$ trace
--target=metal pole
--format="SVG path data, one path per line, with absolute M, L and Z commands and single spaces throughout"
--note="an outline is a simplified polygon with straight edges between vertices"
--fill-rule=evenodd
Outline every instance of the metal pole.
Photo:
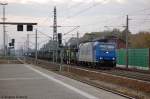
M 24 51 L 23 55 L 24 63 L 26 62 L 26 55 L 25 57 L 26 49 L 26 42 L 24 42 Z
M 71 46 L 69 44 L 69 65 L 71 62 Z
M 7 3 L 0 3 L 3 7 L 3 19 L 2 17 L 3 23 L 3 38 L 4 42 L 3 40 L 4 52 L 4 56 L 6 56 L 6 46 L 7 48 L 5 40 L 7 38 L 5 37 L 6 35 L 5 36 L 6 32 L 5 20 L 6 22 L 5 13 L 5 5 L 9 4 Z
M 35 64 L 37 64 L 37 53 L 38 55 L 37 50 L 37 30 L 36 28 L 35 35 Z
M 67 70 L 69 73 L 70 69 L 69 71 L 70 66 L 70 62 L 71 54 L 70 56 L 71 49 L 69 44 L 69 48 L 68 57 L 68 64 L 67 62 L 68 66 L 68 70 Z
M 55 61 L 55 52 L 53 48 L 53 64 Z M 54 47 L 54 44 L 53 45 Z
M 57 64 L 58 54 L 58 44 L 57 31 L 57 10 L 55 5 L 54 10 L 54 17 L 53 30 L 53 42 L 56 43 L 56 49 L 54 50 L 55 54 L 55 59 Z
M 6 56 L 6 48 L 5 43 L 6 45 L 5 40 L 5 30 L 6 32 L 5 24 L 3 24 L 3 34 L 4 38 L 3 36 L 4 40 L 4 56 Z M 3 5 L 3 23 L 5 23 L 5 5 Z
M 27 54 L 29 57 L 29 34 L 27 34 Z
M 79 32 L 77 32 L 77 51 L 79 51 Z M 76 58 L 76 62 L 78 65 L 78 60 L 77 60 L 79 56 L 77 52 L 75 53 L 77 53 Z
M 56 64 L 58 60 L 58 47 L 59 49 L 58 45 L 58 41 L 56 41 Z
M 149 58 L 148 56 L 149 60 L 149 71 L 150 69 L 150 47 L 149 50 Z
M 79 32 L 77 32 L 77 50 L 79 47 Z
M 61 61 L 60 66 L 60 71 L 62 71 L 63 59 L 63 47 L 61 47 L 60 52 Z
M 128 68 L 128 38 L 129 26 L 128 28 L 129 24 L 129 19 L 127 14 L 126 25 L 126 68 Z

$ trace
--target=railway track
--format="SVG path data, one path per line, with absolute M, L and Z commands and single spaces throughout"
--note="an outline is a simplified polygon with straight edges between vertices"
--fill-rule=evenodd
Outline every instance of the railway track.
M 132 71 L 118 70 L 112 69 L 114 70 L 106 71 L 100 71 L 98 72 L 102 72 L 114 75 L 121 76 L 134 79 L 145 81 L 150 82 L 150 74 L 146 74 L 137 72 L 132 72 L 134 71 L 130 72 Z
M 85 69 L 91 71 L 93 71 L 103 73 L 109 74 L 117 76 L 126 77 L 132 79 L 139 80 L 143 81 L 148 82 L 150 83 L 150 74 L 148 73 L 142 73 L 137 71 L 133 71 L 123 70 L 117 69 L 103 70 L 97 69 L 89 68 L 85 66 L 84 67 L 82 66 L 71 65 L 78 68 Z
M 132 79 L 139 80 L 143 81 L 148 82 L 150 83 L 150 73 L 147 73 L 135 71 L 126 70 L 118 69 L 113 68 L 115 69 L 105 70 L 103 70 L 91 68 L 88 68 L 88 66 L 84 66 L 70 65 L 71 66 L 75 68 L 77 67 L 78 68 L 85 69 L 91 71 L 99 72 L 109 74 L 118 76 L 125 77 Z M 43 63 L 43 62 L 47 62 L 46 63 L 49 61 L 42 60 L 38 60 Z M 65 63 L 64 66 L 65 64 L 68 68 L 69 66 L 68 67 Z M 32 59 L 31 57 L 30 61 Z
M 118 69 L 113 68 L 115 69 L 106 70 L 102 70 L 98 69 L 88 68 L 88 66 L 82 66 L 72 65 L 68 66 L 69 65 L 63 64 L 65 65 L 68 67 L 73 66 L 71 67 L 85 69 L 91 71 L 99 72 L 109 74 L 118 76 L 125 77 L 132 79 L 138 80 L 145 81 L 150 83 L 150 73 L 146 73 L 135 71 L 123 70 L 121 69 L 122 70 Z M 49 61 L 41 60 L 39 61 L 43 63 L 44 62 L 48 63 L 47 62 Z

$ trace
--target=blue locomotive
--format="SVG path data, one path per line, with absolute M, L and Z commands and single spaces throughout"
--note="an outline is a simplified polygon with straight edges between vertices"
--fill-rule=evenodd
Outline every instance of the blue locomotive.
M 81 64 L 85 64 L 95 66 L 95 65 L 98 66 L 104 66 L 106 64 L 107 67 L 115 67 L 116 65 L 116 47 L 114 43 L 106 42 L 102 42 L 96 41 L 94 42 L 89 42 L 80 44 L 78 54 L 78 62 Z

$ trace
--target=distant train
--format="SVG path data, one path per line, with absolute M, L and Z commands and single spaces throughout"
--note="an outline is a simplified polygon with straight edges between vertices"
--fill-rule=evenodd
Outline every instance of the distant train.
M 80 44 L 78 54 L 78 62 L 81 64 L 85 64 L 95 66 L 105 66 L 112 67 L 116 66 L 116 48 L 114 43 L 105 42 L 101 42 L 95 41 L 97 42 L 89 42 Z
M 65 47 L 64 49 L 63 56 L 63 62 L 67 64 L 72 64 L 83 65 L 93 67 L 115 67 L 116 65 L 116 47 L 115 43 L 108 42 L 104 42 L 94 41 L 93 42 L 89 42 L 83 43 L 80 44 L 78 49 Z M 38 53 L 38 58 L 40 59 L 44 59 L 52 61 L 53 59 L 53 52 L 45 51 L 46 52 L 40 51 Z M 35 57 L 34 54 L 34 52 L 33 52 L 28 55 L 31 57 Z M 58 55 L 57 59 L 58 58 L 57 62 L 61 61 L 60 60 L 60 54 L 58 54 Z M 59 53 L 60 53 L 61 52 L 57 52 Z

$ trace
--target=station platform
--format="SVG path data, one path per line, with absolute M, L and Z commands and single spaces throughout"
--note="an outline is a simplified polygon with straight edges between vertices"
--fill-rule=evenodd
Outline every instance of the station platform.
M 0 99 L 127 99 L 127 98 L 120 96 L 116 94 L 99 89 L 94 87 L 75 80 L 59 75 L 55 73 L 36 66 L 24 64 L 0 64 Z M 12 97 L 13 98 L 8 98 L 8 97 Z

